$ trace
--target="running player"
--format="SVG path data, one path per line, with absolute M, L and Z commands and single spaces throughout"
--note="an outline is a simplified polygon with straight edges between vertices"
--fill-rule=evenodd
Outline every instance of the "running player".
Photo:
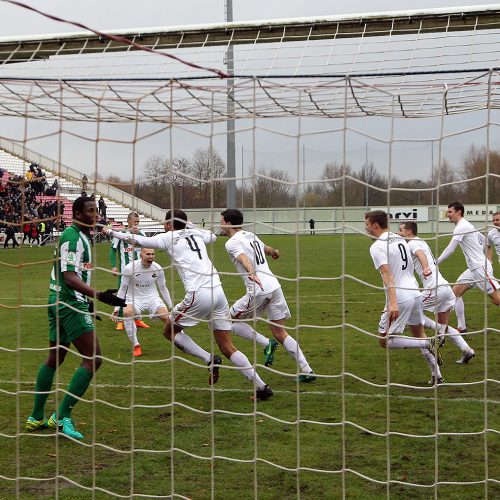
M 279 281 L 271 271 L 267 262 L 266 255 L 276 259 L 280 257 L 279 251 L 264 244 L 260 238 L 253 233 L 242 229 L 243 221 L 243 213 L 236 209 L 227 209 L 221 213 L 221 233 L 229 238 L 225 245 L 226 250 L 241 276 L 247 291 L 245 295 L 235 302 L 230 309 L 233 321 L 233 333 L 249 340 L 254 340 L 264 347 L 265 361 L 266 366 L 272 365 L 274 358 L 274 352 L 280 342 L 288 353 L 296 360 L 299 368 L 299 382 L 313 382 L 316 378 L 296 340 L 287 333 L 284 325 L 286 319 L 290 318 L 290 312 Z M 274 339 L 268 339 L 254 330 L 249 324 L 239 320 L 245 320 L 257 319 L 261 312 L 266 312 Z
M 496 211 L 493 215 L 492 221 L 494 226 L 489 232 L 487 238 L 487 255 L 489 260 L 493 265 L 493 248 L 495 249 L 497 254 L 499 263 L 500 263 L 500 211 Z
M 103 227 L 103 232 L 147 248 L 160 248 L 167 253 L 178 272 L 186 292 L 184 300 L 173 308 L 165 324 L 164 333 L 165 337 L 170 340 L 181 350 L 204 361 L 209 367 L 210 374 L 209 379 L 210 384 L 216 383 L 219 376 L 219 365 L 223 362 L 219 356 L 212 356 L 198 345 L 184 332 L 183 328 L 194 326 L 203 320 L 207 320 L 220 350 L 256 388 L 256 397 L 261 400 L 270 398 L 273 394 L 272 390 L 259 376 L 245 355 L 236 349 L 231 340 L 231 324 L 229 308 L 221 283 L 220 278 L 207 253 L 206 245 L 215 241 L 216 237 L 211 231 L 195 227 L 187 221 L 187 214 L 181 210 L 168 210 L 164 226 L 166 232 L 152 237 L 145 237 L 129 233 L 118 233 Z
M 450 313 L 454 308 L 456 298 L 449 284 L 436 267 L 434 257 L 428 244 L 417 236 L 418 232 L 417 223 L 411 221 L 400 224 L 399 234 L 406 240 L 411 251 L 415 271 L 419 276 L 424 289 L 421 293 L 423 309 L 437 315 L 437 323 L 426 315 L 424 326 L 438 332 L 443 341 L 448 338 L 462 351 L 462 357 L 456 363 L 467 363 L 475 357 L 475 353 L 456 329 L 449 326 Z
M 386 294 L 386 307 L 379 322 L 380 346 L 384 348 L 396 349 L 419 348 L 431 371 L 431 384 L 439 384 L 444 382 L 439 368 L 440 360 L 439 350 L 433 339 L 428 339 L 425 334 L 424 327 L 424 317 L 421 298 L 414 272 L 410 249 L 404 239 L 388 230 L 388 216 L 386 212 L 377 210 L 365 214 L 366 231 L 376 240 L 370 247 L 370 252 L 375 268 L 380 271 Z M 410 328 L 413 338 L 402 335 L 407 324 Z
M 462 297 L 470 289 L 477 287 L 489 296 L 495 305 L 500 305 L 500 285 L 493 275 L 492 265 L 485 255 L 485 245 L 484 236 L 468 221 L 464 217 L 464 206 L 459 201 L 448 204 L 447 218 L 456 226 L 451 241 L 438 258 L 437 263 L 439 265 L 452 254 L 458 245 L 462 248 L 468 269 L 461 274 L 453 288 L 453 292 L 457 298 L 455 308 L 458 320 L 458 325 L 457 329 L 461 332 L 466 332 L 465 311 Z
M 169 291 L 166 286 L 164 271 L 158 263 L 154 262 L 155 256 L 155 249 L 142 248 L 140 252 L 140 260 L 134 260 L 125 266 L 122 273 L 121 285 L 117 295 L 125 300 L 127 305 L 123 312 L 125 328 L 133 347 L 133 355 L 137 357 L 142 355 L 142 349 L 137 337 L 137 328 L 134 319 L 145 311 L 161 320 L 165 323 L 169 312 L 165 304 L 172 309 L 172 303 Z M 165 302 L 161 300 L 158 290 Z
M 95 201 L 88 197 L 78 197 L 72 205 L 74 223 L 64 230 L 57 245 L 51 274 L 48 303 L 49 335 L 49 356 L 39 369 L 35 386 L 34 407 L 31 415 L 27 420 L 25 426 L 28 432 L 50 427 L 74 439 L 83 439 L 83 434 L 76 430 L 71 415 L 73 407 L 84 394 L 88 387 L 95 372 L 100 366 L 102 362 L 99 342 L 95 332 L 93 319 L 90 313 L 87 297 L 95 298 L 109 305 L 121 307 L 126 305 L 125 301 L 112 293 L 117 290 L 108 290 L 100 292 L 90 287 L 92 264 L 92 245 L 89 231 L 96 224 L 97 214 Z M 74 373 L 66 393 L 56 413 L 52 415 L 48 421 L 45 417 L 45 405 L 51 391 L 56 370 L 64 361 L 72 342 L 82 357 L 82 362 Z
M 111 243 L 111 246 L 109 254 L 109 259 L 111 266 L 111 270 L 118 278 L 118 289 L 121 285 L 121 274 L 126 266 L 131 262 L 140 258 L 140 248 L 135 247 L 127 241 L 114 238 Z M 128 232 L 145 236 L 143 232 L 139 230 L 139 216 L 137 212 L 130 212 L 127 217 L 127 225 L 123 232 Z M 138 317 L 135 321 L 136 326 L 142 328 L 148 328 L 150 327 L 139 318 Z M 124 330 L 124 323 L 120 320 L 116 322 L 116 330 Z M 115 310 L 113 314 L 113 319 L 119 315 L 119 311 Z

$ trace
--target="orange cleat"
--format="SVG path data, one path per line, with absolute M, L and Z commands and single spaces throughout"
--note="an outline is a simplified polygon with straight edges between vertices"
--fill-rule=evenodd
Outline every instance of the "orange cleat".
M 123 321 L 118 321 L 116 324 L 116 328 L 114 329 L 119 330 L 124 330 L 124 325 Z
M 138 344 L 139 345 L 135 345 L 133 351 L 133 356 L 136 357 L 142 356 L 142 350 L 140 345 Z
M 136 319 L 135 322 L 136 327 L 141 328 L 150 328 L 150 326 L 145 323 L 141 320 L 140 319 Z

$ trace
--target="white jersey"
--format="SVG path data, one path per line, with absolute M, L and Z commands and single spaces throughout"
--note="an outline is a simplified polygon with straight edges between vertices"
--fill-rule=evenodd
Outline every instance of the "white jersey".
M 420 295 L 417 282 L 414 276 L 414 268 L 409 247 L 405 240 L 400 236 L 394 233 L 386 231 L 370 246 L 370 254 L 376 269 L 379 269 L 384 264 L 388 265 L 396 288 L 396 296 L 398 304 L 411 300 Z M 388 301 L 387 288 L 386 290 L 386 297 Z
M 415 272 L 419 275 L 422 285 L 424 289 L 434 289 L 439 285 L 447 285 L 449 284 L 437 269 L 435 260 L 428 243 L 418 237 L 407 240 L 407 242 L 411 252 Z M 427 277 L 424 276 L 422 266 L 416 255 L 417 250 L 421 250 L 424 254 L 428 262 L 428 266 L 433 273 Z
M 198 228 L 187 228 L 180 230 L 170 231 L 150 237 L 146 237 L 124 233 L 113 232 L 113 235 L 121 239 L 134 239 L 136 244 L 142 247 L 160 249 L 166 252 L 178 273 L 186 292 L 193 292 L 203 288 L 221 286 L 220 278 L 207 253 L 206 244 L 214 242 L 217 238 L 211 231 Z
M 258 236 L 251 232 L 243 230 L 238 230 L 225 244 L 226 250 L 241 276 L 246 286 L 247 292 L 254 294 L 268 294 L 280 288 L 280 284 L 278 280 L 271 271 L 268 264 L 264 250 L 265 246 Z M 251 280 L 249 279 L 248 274 L 243 265 L 236 258 L 242 254 L 246 254 L 250 261 L 253 265 L 258 277 L 261 281 L 263 290 Z
M 495 227 L 489 231 L 487 238 L 488 246 L 495 248 L 498 257 L 499 263 L 500 261 L 500 228 Z
M 153 297 L 158 297 L 158 289 L 169 307 L 173 307 L 170 295 L 167 288 L 163 268 L 157 263 L 153 261 L 150 267 L 144 266 L 141 260 L 133 261 L 126 265 L 122 272 L 122 279 L 120 289 L 118 292 L 118 296 L 125 299 L 129 303 L 141 300 L 149 299 Z
M 458 242 L 463 252 L 468 268 L 472 270 L 485 266 L 486 256 L 485 258 L 484 237 L 470 222 L 463 218 L 457 223 L 453 233 L 453 240 Z

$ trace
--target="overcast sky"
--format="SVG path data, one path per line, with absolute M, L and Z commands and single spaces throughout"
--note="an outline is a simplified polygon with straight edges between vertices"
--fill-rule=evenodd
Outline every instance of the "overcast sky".
M 140 2 L 129 0 L 84 0 L 80 2 L 69 0 L 24 0 L 24 2 L 51 14 L 87 25 L 98 30 L 121 29 L 214 23 L 224 22 L 224 0 L 144 0 Z M 417 1 L 394 0 L 294 0 L 233 0 L 234 21 L 243 21 L 281 18 L 319 16 L 434 8 L 455 7 L 465 3 L 457 0 L 421 0 Z M 68 24 L 56 22 L 35 13 L 0 0 L 0 36 L 31 35 L 49 33 L 64 33 L 82 30 Z M 296 164 L 296 146 L 293 140 L 288 144 L 273 137 L 260 143 L 257 156 L 257 168 L 280 168 L 285 154 L 289 154 L 291 163 Z M 335 144 L 331 141 L 324 142 L 322 137 L 315 137 L 305 146 L 307 158 L 316 157 L 317 163 L 313 165 L 307 179 L 318 178 L 322 165 L 332 157 L 332 152 L 341 159 L 342 140 Z M 348 158 L 355 164 L 362 164 L 366 155 L 375 163 L 377 168 L 384 173 L 384 166 L 387 162 L 388 148 L 382 144 L 372 144 L 363 139 L 352 145 Z M 409 144 L 394 155 L 395 160 L 400 154 L 403 159 L 425 158 L 426 166 L 419 171 L 422 178 L 430 174 L 430 156 L 438 154 L 427 144 L 422 148 Z M 251 142 L 237 141 L 237 163 L 241 164 L 242 151 L 246 161 L 250 158 Z M 117 166 L 111 161 L 106 161 L 107 169 L 102 166 L 104 175 L 116 172 Z M 457 148 L 451 143 L 442 145 L 445 153 L 458 155 Z M 189 157 L 188 143 L 179 142 L 179 151 Z M 467 6 L 484 5 L 484 1 L 469 0 Z M 142 153 L 137 162 L 142 163 L 153 147 Z M 399 173 L 399 177 L 406 178 L 413 176 L 412 171 Z M 81 170 L 93 171 L 82 163 L 74 165 Z M 29 147 L 44 149 L 39 142 Z M 221 138 L 218 147 L 225 153 Z M 64 157 L 65 163 L 72 165 L 71 159 Z M 295 177 L 296 171 L 295 166 L 291 176 Z M 41 152 L 51 155 L 49 149 Z

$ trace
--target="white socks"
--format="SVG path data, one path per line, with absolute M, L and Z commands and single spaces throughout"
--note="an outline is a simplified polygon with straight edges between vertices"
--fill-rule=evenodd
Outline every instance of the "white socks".
M 211 362 L 211 354 L 206 351 L 192 340 L 193 339 L 182 331 L 175 334 L 174 341 L 174 345 L 187 354 L 191 355 L 200 359 L 207 364 Z
M 396 335 L 394 336 L 389 336 L 387 339 L 387 348 L 392 349 L 398 349 L 419 348 L 428 349 L 430 344 L 429 339 L 425 338 L 421 338 L 409 337 Z
M 139 342 L 137 336 L 137 328 L 135 324 L 135 319 L 133 318 L 124 318 L 124 324 L 127 335 L 131 342 L 133 346 L 139 345 Z
M 296 360 L 299 366 L 301 373 L 308 373 L 313 372 L 307 361 L 300 347 L 294 338 L 288 335 L 283 342 L 283 346 L 287 352 L 289 352 L 292 357 Z
M 458 322 L 458 329 L 462 330 L 466 329 L 465 313 L 465 309 L 463 299 L 462 297 L 457 297 L 456 299 L 455 306 L 455 310 Z
M 432 376 L 435 376 L 436 380 L 442 378 L 442 375 L 439 366 L 436 362 L 436 358 L 434 356 L 429 350 L 425 348 L 421 348 L 421 352 L 427 363 L 430 369 Z
M 466 352 L 470 350 L 469 346 L 458 330 L 448 325 L 448 327 L 446 335 L 446 339 L 448 339 L 458 347 L 459 347 L 462 352 Z M 425 318 L 424 326 L 435 331 L 438 327 L 438 333 L 443 334 L 445 329 L 445 325 L 438 324 L 430 318 L 426 317 Z
M 241 351 L 235 351 L 229 359 L 248 380 L 253 383 L 255 379 L 255 384 L 258 390 L 262 389 L 266 385 L 265 383 L 256 372 L 246 356 Z
M 255 339 L 256 342 L 262 346 L 266 348 L 269 343 L 269 339 L 257 332 L 248 324 L 244 322 L 233 322 L 232 327 L 233 333 L 238 336 L 246 339 L 252 341 Z

